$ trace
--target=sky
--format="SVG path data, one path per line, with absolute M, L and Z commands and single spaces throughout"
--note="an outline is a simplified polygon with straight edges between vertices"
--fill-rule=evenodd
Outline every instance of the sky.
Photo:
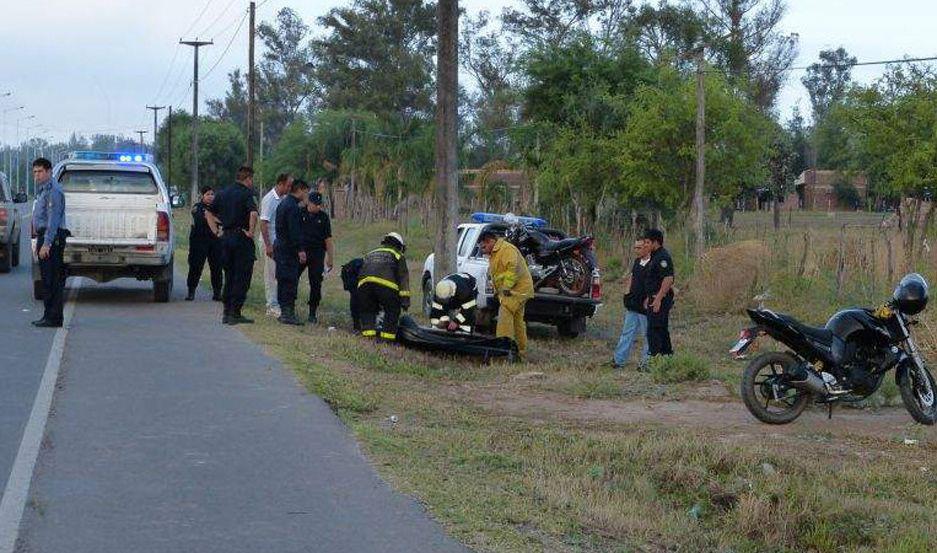
M 145 105 L 171 105 L 191 111 L 192 48 L 177 45 L 180 38 L 214 39 L 215 45 L 201 49 L 200 63 L 202 108 L 205 99 L 224 96 L 227 72 L 247 64 L 246 0 L 0 0 L 0 59 L 4 60 L 0 70 L 0 142 L 9 143 L 16 139 L 19 119 L 19 138 L 40 135 L 60 140 L 75 132 L 88 135 L 100 132 L 136 136 L 137 129 L 152 132 L 152 114 Z M 800 48 L 796 66 L 812 64 L 822 49 L 843 46 L 861 61 L 937 55 L 933 28 L 937 7 L 933 0 L 788 0 L 788 13 L 783 25 L 786 32 L 798 32 Z M 318 16 L 348 0 L 258 0 L 258 21 L 271 20 L 281 7 L 292 7 L 312 26 Z M 779 111 L 785 119 L 795 105 L 809 113 L 809 103 L 800 80 L 804 71 L 791 71 L 779 100 Z M 462 0 L 459 5 L 470 14 L 485 9 L 498 14 L 503 6 L 516 4 L 516 0 Z M 856 67 L 853 72 L 855 80 L 868 83 L 882 74 L 883 67 Z

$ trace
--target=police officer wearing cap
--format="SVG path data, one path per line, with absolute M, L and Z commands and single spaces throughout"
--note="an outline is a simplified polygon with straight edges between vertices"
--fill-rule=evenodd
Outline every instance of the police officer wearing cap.
M 276 239 L 274 243 L 274 256 L 276 265 L 277 299 L 281 313 L 277 320 L 283 324 L 302 325 L 301 321 L 296 317 L 295 308 L 299 278 L 303 267 L 307 262 L 307 247 L 303 238 L 303 221 L 304 209 L 302 205 L 309 191 L 309 185 L 301 179 L 295 179 L 291 185 L 289 194 L 281 200 L 276 210 L 275 221 Z
M 430 322 L 432 326 L 452 332 L 459 331 L 472 334 L 475 325 L 477 298 L 476 278 L 468 273 L 458 273 L 447 276 L 438 282 L 435 288 L 431 307 Z
M 317 320 L 317 310 L 321 300 L 321 287 L 324 273 L 333 269 L 334 249 L 330 219 L 327 213 L 322 209 L 323 199 L 320 193 L 314 191 L 309 193 L 302 219 L 302 230 L 303 242 L 307 255 L 307 262 L 300 269 L 300 273 L 307 268 L 310 287 L 308 322 L 315 324 Z
M 215 213 L 222 227 L 222 254 L 224 274 L 224 286 L 223 295 L 224 307 L 223 324 L 235 324 L 250 323 L 254 321 L 243 316 L 241 312 L 250 286 L 256 254 L 253 238 L 258 218 L 257 204 L 253 189 L 253 169 L 248 166 L 243 166 L 237 171 L 235 184 L 224 188 L 215 196 Z
M 674 296 L 673 290 L 674 278 L 674 270 L 672 258 L 667 250 L 663 247 L 664 237 L 662 232 L 657 229 L 649 229 L 644 233 L 643 237 L 648 243 L 651 253 L 650 261 L 644 271 L 644 290 L 648 295 L 644 303 L 648 322 L 647 338 L 649 351 L 649 355 L 673 355 L 673 350 L 669 329 L 669 315 L 673 306 Z
M 383 340 L 395 341 L 401 309 L 408 310 L 410 305 L 409 273 L 404 253 L 406 248 L 402 236 L 394 231 L 384 236 L 381 243 L 381 247 L 370 252 L 364 257 L 358 280 L 358 289 L 361 311 L 361 323 L 362 335 L 366 337 L 379 337 Z M 376 326 L 376 317 L 382 310 L 384 314 L 383 326 L 379 335 Z

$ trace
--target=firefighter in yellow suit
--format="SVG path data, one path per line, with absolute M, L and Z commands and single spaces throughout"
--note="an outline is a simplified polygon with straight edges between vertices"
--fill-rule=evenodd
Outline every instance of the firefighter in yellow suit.
M 486 231 L 481 234 L 480 245 L 483 252 L 489 256 L 489 276 L 500 304 L 496 333 L 497 337 L 511 337 L 517 344 L 519 353 L 522 358 L 526 355 L 527 345 L 526 323 L 524 316 L 526 302 L 534 296 L 533 282 L 525 259 L 514 245 L 490 231 Z

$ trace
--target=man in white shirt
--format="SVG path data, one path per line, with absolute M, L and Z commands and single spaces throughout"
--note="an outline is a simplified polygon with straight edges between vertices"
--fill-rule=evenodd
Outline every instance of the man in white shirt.
M 277 176 L 276 185 L 262 198 L 260 210 L 260 219 L 261 237 L 265 254 L 264 261 L 264 279 L 267 314 L 273 317 L 280 317 L 280 309 L 277 300 L 276 264 L 274 258 L 274 245 L 276 238 L 275 225 L 276 211 L 282 199 L 289 193 L 293 177 L 285 172 Z

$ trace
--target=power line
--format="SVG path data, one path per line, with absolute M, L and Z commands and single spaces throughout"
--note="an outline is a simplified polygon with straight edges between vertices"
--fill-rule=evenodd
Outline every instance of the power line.
M 202 35 L 208 35 L 211 30 L 227 13 L 237 0 L 230 0 L 226 6 L 223 9 L 208 26 L 202 33 Z
M 238 26 L 219 57 L 217 58 L 215 62 L 200 78 L 203 79 L 207 78 L 221 62 L 225 57 L 239 33 L 242 26 L 247 17 L 247 12 L 242 17 Z
M 213 0 L 207 0 L 207 1 L 203 8 L 199 14 L 189 27 L 180 35 L 185 36 L 189 34 L 192 30 L 199 22 L 213 2 Z
M 788 71 L 809 69 L 814 67 L 821 68 L 841 68 L 861 66 L 866 66 L 885 65 L 901 63 L 910 63 L 928 61 L 933 61 L 937 60 L 937 56 L 931 56 L 931 57 L 909 58 L 876 61 L 858 62 L 846 64 L 813 64 L 809 66 L 805 66 L 791 67 L 787 69 Z

